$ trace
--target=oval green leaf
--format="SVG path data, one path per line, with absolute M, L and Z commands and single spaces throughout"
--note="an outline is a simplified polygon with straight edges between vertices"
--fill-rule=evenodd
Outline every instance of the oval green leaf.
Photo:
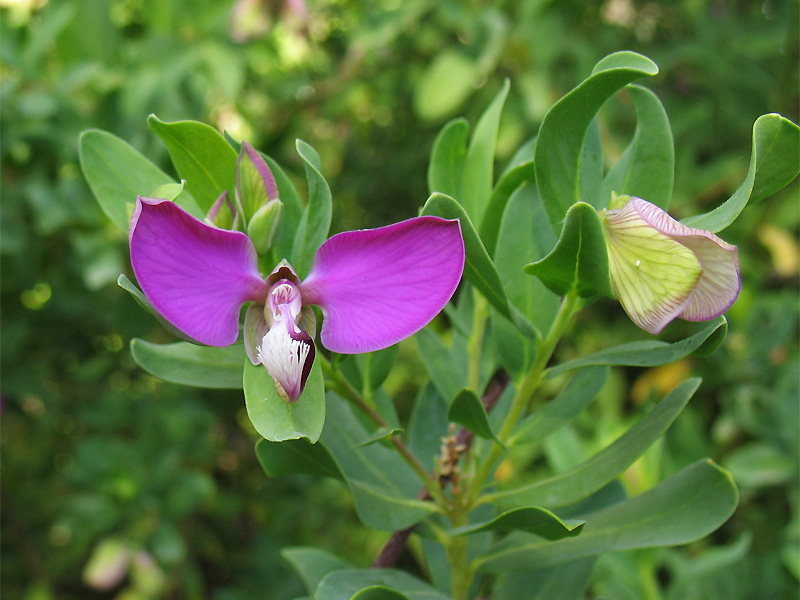
M 236 183 L 236 168 L 237 154 L 220 133 L 211 126 L 195 121 L 180 121 L 169 123 L 161 121 L 154 115 L 149 115 L 148 125 L 165 144 L 175 168 L 180 178 L 186 180 L 187 188 L 205 215 L 222 192 L 226 190 L 234 198 Z
M 246 407 L 248 415 L 256 431 L 267 440 L 275 442 L 303 438 L 314 444 L 319 438 L 325 421 L 325 392 L 322 371 L 318 361 L 314 362 L 303 392 L 296 402 L 287 402 L 278 395 L 273 380 L 262 365 L 253 365 L 249 360 L 245 360 L 243 381 Z
M 161 345 L 134 338 L 130 343 L 131 354 L 138 365 L 157 378 L 174 383 L 198 387 L 228 389 L 242 389 L 242 361 L 244 350 L 241 344 L 225 347 L 200 346 L 184 342 Z

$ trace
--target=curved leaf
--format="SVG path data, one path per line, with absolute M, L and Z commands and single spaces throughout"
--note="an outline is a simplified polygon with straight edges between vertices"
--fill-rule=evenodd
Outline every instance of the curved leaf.
M 310 547 L 290 547 L 281 550 L 281 556 L 291 564 L 300 576 L 309 594 L 313 595 L 322 579 L 331 572 L 352 568 L 347 563 L 337 556 L 321 549 Z
M 276 477 L 289 474 L 306 474 L 333 478 L 345 481 L 344 477 L 339 466 L 326 447 L 321 443 L 311 443 L 305 439 L 297 439 L 274 442 L 262 438 L 256 444 L 255 449 L 257 458 L 262 468 L 269 477 Z
M 473 432 L 474 434 L 487 439 L 493 439 L 502 444 L 491 428 L 486 410 L 477 394 L 472 390 L 465 388 L 458 392 L 449 407 L 447 417 L 449 422 L 456 423 Z
M 186 187 L 196 201 L 203 213 L 207 213 L 222 192 L 227 190 L 231 197 L 235 194 L 237 154 L 217 130 L 203 123 L 195 121 L 180 121 L 169 123 L 161 121 L 154 114 L 148 117 L 148 125 L 165 144 L 179 177 L 186 180 Z
M 588 366 L 577 371 L 572 377 L 569 382 L 557 395 L 545 405 L 524 419 L 517 427 L 508 442 L 509 446 L 520 444 L 538 442 L 548 435 L 562 428 L 580 414 L 596 397 L 607 380 L 610 371 L 608 366 Z
M 727 328 L 727 321 L 723 315 L 708 322 L 706 326 L 697 333 L 677 342 L 671 343 L 655 340 L 638 341 L 620 345 L 577 359 L 562 364 L 547 370 L 547 377 L 551 378 L 570 370 L 580 367 L 592 365 L 619 365 L 644 367 L 661 365 L 677 361 L 689 355 L 699 348 L 719 329 L 723 327 Z
M 706 214 L 692 217 L 681 221 L 688 226 L 706 230 L 716 233 L 728 227 L 739 215 L 749 202 L 756 203 L 770 196 L 790 183 L 800 171 L 800 127 L 778 114 L 768 114 L 760 117 L 754 122 L 750 166 L 745 180 L 731 197 L 720 206 Z
M 441 129 L 434 142 L 427 174 L 429 193 L 439 192 L 455 198 L 459 197 L 462 173 L 466 152 L 466 146 L 469 127 L 468 122 L 461 117 L 450 121 Z
M 466 212 L 453 198 L 439 193 L 434 193 L 428 198 L 420 214 L 438 216 L 449 219 L 459 219 L 464 240 L 466 256 L 465 261 L 464 274 L 472 283 L 501 314 L 512 321 L 524 335 L 532 338 L 535 334 L 535 330 L 528 320 L 507 299 L 500 277 L 481 240 L 477 233 L 473 224 Z
M 225 347 L 200 346 L 184 342 L 161 345 L 134 338 L 130 345 L 131 353 L 136 363 L 149 373 L 162 380 L 189 386 L 224 389 L 242 389 L 242 359 L 245 353 L 241 344 Z
M 654 76 L 658 71 L 657 65 L 644 56 L 631 52 L 618 52 L 605 58 L 598 63 L 591 76 L 556 103 L 547 113 L 540 128 L 535 155 L 535 165 L 538 185 L 551 222 L 556 230 L 560 229 L 560 223 L 570 206 L 579 201 L 594 202 L 594 198 L 581 198 L 581 177 L 584 142 L 595 115 L 608 98 L 630 82 L 644 76 Z
M 581 558 L 609 552 L 641 548 L 686 544 L 706 536 L 724 523 L 734 511 L 738 502 L 738 493 L 730 475 L 707 458 L 696 463 L 669 478 L 647 492 L 591 514 L 584 515 L 586 524 L 581 535 L 552 542 L 530 534 L 514 533 L 497 544 L 485 555 L 476 559 L 472 565 L 481 571 L 502 572 L 546 567 Z
M 508 532 L 517 530 L 535 534 L 549 540 L 555 540 L 579 535 L 586 521 L 573 519 L 563 520 L 550 511 L 539 507 L 520 507 L 504 512 L 487 522 L 461 527 L 450 531 L 454 535 L 467 535 L 484 531 L 491 531 Z
M 295 402 L 287 402 L 280 397 L 275 388 L 274 382 L 263 366 L 254 364 L 245 359 L 243 385 L 248 416 L 257 432 L 266 439 L 275 442 L 303 438 L 314 444 L 319 438 L 325 421 L 325 392 L 322 371 L 318 361 L 314 362 L 302 394 Z
M 510 88 L 510 83 L 507 79 L 495 98 L 479 119 L 468 147 L 462 173 L 461 194 L 457 199 L 475 224 L 480 224 L 492 191 L 495 153 L 500 117 L 504 104 Z
M 636 196 L 657 205 L 666 211 L 672 198 L 675 163 L 674 146 L 671 128 L 665 109 L 656 95 L 648 89 L 638 85 L 631 84 L 626 87 L 633 100 L 637 118 L 637 125 L 632 141 L 604 179 L 600 198 L 602 203 L 610 199 L 612 191 L 622 195 Z
M 588 297 L 600 293 L 609 297 L 614 297 L 610 284 L 608 258 L 603 225 L 595 208 L 585 202 L 578 202 L 569 209 L 558 241 L 552 251 L 542 259 L 525 267 L 525 272 L 539 278 L 551 291 L 560 296 L 575 292 L 582 297 Z
M 315 600 L 334 600 L 351 599 L 356 594 L 367 588 L 379 586 L 390 589 L 397 593 L 404 595 L 410 600 L 449 600 L 449 598 L 427 584 L 404 572 L 392 569 L 351 569 L 333 572 L 326 576 L 320 583 L 316 591 Z
M 130 217 L 137 195 L 149 196 L 158 189 L 170 184 L 177 185 L 171 177 L 122 139 L 102 130 L 88 130 L 81 133 L 79 141 L 79 152 L 81 167 L 89 186 L 102 209 L 112 222 L 125 232 L 129 229 Z M 204 214 L 189 194 L 183 193 L 177 204 L 197 217 L 202 218 Z
M 308 203 L 303 213 L 296 231 L 292 253 L 291 264 L 301 279 L 308 274 L 316 251 L 327 238 L 330 226 L 332 213 L 332 198 L 330 189 L 327 182 L 321 172 L 321 163 L 319 155 L 311 146 L 301 140 L 297 140 L 296 147 L 298 153 L 303 161 L 308 185 Z
M 619 475 L 627 468 L 668 429 L 683 409 L 699 386 L 700 379 L 695 378 L 683 382 L 673 390 L 647 415 L 609 446 L 573 469 L 531 484 L 490 494 L 486 498 L 494 503 L 509 507 L 523 505 L 563 506 L 574 503 L 600 489 Z

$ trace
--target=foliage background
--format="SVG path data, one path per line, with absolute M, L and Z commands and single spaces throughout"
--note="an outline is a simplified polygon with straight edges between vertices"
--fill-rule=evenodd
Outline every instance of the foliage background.
M 441 1 L 251 0 L 64 0 L 56 2 L 2 0 L 0 49 L 0 109 L 2 172 L 1 270 L 2 280 L 2 586 L 7 598 L 291 598 L 301 593 L 300 582 L 277 552 L 285 545 L 315 545 L 343 553 L 358 566 L 368 566 L 386 538 L 357 525 L 349 499 L 337 483 L 300 477 L 268 481 L 254 459 L 254 440 L 240 393 L 197 390 L 160 383 L 136 368 L 126 349 L 131 336 L 166 342 L 169 336 L 114 283 L 119 272 L 129 272 L 125 235 L 106 222 L 79 172 L 76 141 L 83 128 L 111 130 L 169 170 L 167 153 L 144 123 L 150 112 L 165 120 L 198 119 L 243 137 L 298 175 L 302 173 L 293 141 L 300 137 L 319 150 L 334 197 L 334 231 L 380 225 L 412 216 L 426 197 L 426 168 L 433 137 L 447 119 L 464 113 L 472 122 L 508 77 L 513 82 L 500 133 L 501 158 L 534 135 L 547 107 L 586 76 L 597 59 L 620 48 L 638 51 L 658 62 L 662 73 L 648 82 L 668 109 L 675 137 L 677 168 L 673 212 L 678 218 L 711 208 L 734 190 L 747 171 L 752 123 L 761 113 L 778 112 L 798 122 L 798 3 L 791 0 L 646 2 L 630 0 L 478 2 Z M 598 564 L 590 593 L 618 598 L 792 598 L 800 571 L 800 521 L 798 517 L 798 279 L 800 214 L 797 181 L 773 199 L 749 209 L 723 236 L 740 247 L 744 292 L 729 314 L 731 334 L 712 357 L 654 371 L 620 370 L 586 419 L 544 444 L 549 464 L 562 469 L 615 436 L 649 401 L 689 372 L 704 376 L 704 386 L 665 438 L 626 474 L 626 486 L 638 492 L 704 455 L 731 469 L 743 495 L 736 515 L 710 539 L 682 549 L 608 555 Z M 99 543 L 121 538 L 152 557 L 162 577 L 145 570 L 108 590 L 87 587 L 84 571 Z M 583 315 L 564 356 L 601 347 L 632 332 L 622 312 L 608 302 Z M 612 162 L 632 134 L 635 118 L 624 94 L 605 107 L 601 124 L 605 149 Z M 413 344 L 402 345 L 400 369 L 392 379 L 401 408 L 422 382 Z M 687 561 L 714 542 L 717 552 L 691 570 Z M 416 569 L 411 554 L 402 563 Z

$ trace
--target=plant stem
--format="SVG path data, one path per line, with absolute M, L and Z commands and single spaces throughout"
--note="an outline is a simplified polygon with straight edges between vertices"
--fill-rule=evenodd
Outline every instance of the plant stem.
M 481 352 L 488 315 L 488 303 L 483 295 L 474 290 L 473 296 L 475 302 L 473 324 L 472 331 L 468 343 L 469 367 L 469 377 L 468 384 L 471 389 L 477 392 L 480 384 L 480 374 Z
M 329 381 L 330 387 L 370 418 L 378 427 L 389 428 L 388 424 L 374 407 L 370 406 L 363 397 L 325 357 L 318 353 L 315 359 L 320 361 L 323 370 Z M 388 440 L 408 465 L 412 468 L 428 490 L 431 496 L 443 510 L 447 510 L 449 503 L 443 493 L 438 477 L 429 473 L 422 463 L 417 459 L 399 436 L 391 435 Z
M 467 600 L 474 575 L 468 561 L 468 536 L 451 536 L 445 547 L 448 562 L 451 567 L 451 595 L 454 600 Z M 453 528 L 467 524 L 467 511 L 451 514 L 451 524 Z
M 559 341 L 566 331 L 579 307 L 580 300 L 577 295 L 571 293 L 564 297 L 558 313 L 547 335 L 538 345 L 535 360 L 528 373 L 517 388 L 510 410 L 499 431 L 497 437 L 503 444 L 495 442 L 477 472 L 470 485 L 471 494 L 467 506 L 472 507 L 485 481 L 493 471 L 495 464 L 505 452 L 503 445 L 507 442 L 512 433 L 514 428 L 526 409 L 533 395 L 538 388 L 543 378 L 546 367 Z

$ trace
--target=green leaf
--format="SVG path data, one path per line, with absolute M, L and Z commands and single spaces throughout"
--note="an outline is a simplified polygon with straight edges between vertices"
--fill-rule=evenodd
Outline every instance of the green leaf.
M 559 297 L 546 288 L 538 279 L 526 275 L 524 268 L 530 261 L 541 258 L 551 250 L 557 241 L 549 223 L 535 185 L 525 182 L 518 187 L 509 200 L 503 215 L 499 238 L 495 253 L 495 262 L 510 302 L 531 320 L 537 332 L 548 331 L 561 303 Z M 498 352 L 506 369 L 517 378 L 522 377 L 528 370 L 535 356 L 536 340 L 525 337 L 510 322 L 492 313 L 492 329 Z M 490 218 L 491 212 L 487 211 L 484 223 Z
M 390 374 L 396 358 L 399 346 L 396 344 L 382 350 L 374 352 L 356 355 L 356 360 L 362 380 L 361 388 L 365 390 L 365 382 L 369 387 L 370 391 L 378 390 Z
M 487 300 L 504 316 L 512 321 L 524 335 L 531 337 L 535 336 L 535 330 L 528 320 L 513 306 L 508 302 L 500 277 L 470 219 L 462 207 L 453 199 L 443 194 L 435 193 L 428 198 L 422 210 L 422 215 L 433 215 L 451 219 L 459 219 L 464 240 L 466 256 L 464 274 Z
M 321 549 L 310 547 L 290 547 L 281 550 L 281 556 L 291 564 L 300 576 L 309 594 L 313 595 L 322 579 L 327 575 L 335 571 L 350 569 L 350 565 L 337 556 Z
M 444 118 L 454 112 L 474 90 L 473 83 L 481 75 L 475 62 L 463 53 L 452 48 L 446 48 L 432 59 L 419 76 L 414 90 L 413 105 L 416 115 L 423 120 L 433 121 Z
M 403 432 L 403 430 L 399 428 L 384 427 L 380 427 L 371 434 L 364 440 L 357 444 L 357 447 L 367 446 Z
M 291 264 L 302 280 L 308 273 L 316 251 L 327 238 L 332 216 L 332 198 L 330 189 L 327 182 L 321 173 L 321 162 L 318 154 L 311 146 L 301 140 L 297 140 L 296 144 L 297 152 L 303 161 L 308 185 L 308 202 L 296 231 L 292 254 Z
M 314 444 L 319 438 L 325 421 L 325 392 L 322 371 L 318 361 L 314 362 L 303 392 L 295 402 L 287 402 L 280 397 L 275 388 L 274 381 L 262 365 L 253 365 L 249 360 L 245 360 L 243 381 L 247 413 L 256 431 L 267 440 L 275 442 L 303 438 Z
M 569 382 L 557 395 L 545 405 L 524 419 L 517 427 L 508 442 L 508 446 L 538 442 L 548 435 L 560 429 L 569 423 L 581 413 L 596 397 L 607 380 L 610 370 L 608 366 L 589 366 L 579 370 L 573 375 Z
M 578 535 L 581 531 L 586 521 L 573 519 L 563 520 L 550 511 L 539 507 L 521 507 L 504 512 L 487 522 L 452 529 L 451 534 L 456 535 L 467 535 L 484 531 L 490 531 L 507 532 L 519 530 L 535 534 L 549 540 L 555 540 Z
M 480 229 L 480 235 L 490 256 L 494 257 L 500 235 L 501 223 L 511 197 L 527 182 L 535 191 L 535 173 L 534 164 L 532 160 L 516 166 L 503 175 L 491 195 Z M 546 225 L 550 232 L 550 236 L 555 244 L 555 237 L 549 223 L 545 220 Z M 552 243 L 548 248 L 552 247 Z
M 329 574 L 321 581 L 316 591 L 315 600 L 334 600 L 351 599 L 356 594 L 366 588 L 377 586 L 384 586 L 396 592 L 406 596 L 409 600 L 451 600 L 427 584 L 404 572 L 392 569 L 351 569 L 337 571 Z
M 527 600 L 573 600 L 584 597 L 584 592 L 590 580 L 596 559 L 592 557 L 564 563 L 541 569 L 533 569 L 504 573 L 499 576 L 493 588 L 492 595 L 492 600 L 519 600 L 523 597 Z
M 165 144 L 178 174 L 186 183 L 187 188 L 205 215 L 222 192 L 227 190 L 231 197 L 235 195 L 237 154 L 218 131 L 206 124 L 195 121 L 180 121 L 169 123 L 161 121 L 154 114 L 148 117 L 148 125 Z
M 681 221 L 688 226 L 706 230 L 716 233 L 726 228 L 733 223 L 749 202 L 756 203 L 775 193 L 790 183 L 800 171 L 800 127 L 780 115 L 774 113 L 760 116 L 755 122 L 753 128 L 752 149 L 749 169 L 745 180 L 729 199 L 720 206 L 706 214 L 692 217 Z
M 584 516 L 586 524 L 581 535 L 552 542 L 531 534 L 513 533 L 497 544 L 485 555 L 475 560 L 473 566 L 484 572 L 499 572 L 548 567 L 580 558 L 611 552 L 642 548 L 685 544 L 699 539 L 714 531 L 728 519 L 738 504 L 738 494 L 730 475 L 707 458 L 693 464 L 642 494 L 605 509 Z
M 243 348 L 241 344 L 225 347 L 217 347 L 199 346 L 184 342 L 161 345 L 134 338 L 130 345 L 131 353 L 137 364 L 157 378 L 174 383 L 198 387 L 229 389 L 242 389 L 242 366 Z
M 488 439 L 493 439 L 501 443 L 492 430 L 489 422 L 488 415 L 480 399 L 474 391 L 464 388 L 458 392 L 450 405 L 447 417 L 449 422 L 456 423 L 464 427 L 480 437 Z
M 81 168 L 91 189 L 102 209 L 112 222 L 124 231 L 128 231 L 131 214 L 138 195 L 147 197 L 164 185 L 175 184 L 174 180 L 125 141 L 107 132 L 99 130 L 87 130 L 80 135 L 79 144 Z M 183 194 L 178 204 L 195 216 L 202 218 L 203 214 L 189 194 Z
M 438 134 L 434 142 L 427 174 L 429 193 L 439 192 L 455 198 L 459 198 L 462 172 L 466 155 L 466 144 L 469 126 L 466 120 L 462 118 L 458 118 L 447 123 Z
M 467 365 L 457 360 L 453 352 L 445 345 L 440 336 L 426 327 L 416 334 L 415 339 L 424 365 L 430 377 L 431 382 L 442 397 L 449 403 L 458 394 L 460 390 L 468 385 L 468 378 Z
M 604 169 L 604 161 L 600 130 L 598 121 L 595 117 L 589 125 L 583 144 L 580 160 L 579 185 L 579 196 L 597 209 L 605 205 L 606 199 L 598 197 L 602 185 Z
M 353 595 L 349 600 L 408 600 L 407 596 L 388 587 L 380 585 L 366 587 Z
M 618 365 L 644 367 L 661 365 L 677 361 L 689 355 L 703 345 L 706 340 L 712 336 L 716 330 L 722 327 L 727 327 L 727 321 L 723 315 L 710 321 L 698 333 L 677 342 L 669 343 L 657 340 L 649 340 L 633 342 L 620 345 L 577 359 L 562 364 L 547 370 L 547 377 L 551 378 L 570 370 L 580 367 L 592 365 Z
M 551 222 L 556 230 L 560 230 L 560 223 L 570 206 L 580 201 L 593 202 L 595 197 L 581 197 L 582 184 L 581 178 L 584 143 L 595 115 L 608 98 L 635 79 L 656 74 L 659 70 L 654 63 L 645 57 L 632 52 L 618 52 L 603 59 L 596 66 L 591 76 L 556 103 L 547 113 L 540 128 L 535 155 L 535 166 L 538 185 Z
M 595 208 L 585 202 L 578 202 L 569 209 L 557 244 L 546 257 L 525 267 L 525 272 L 536 276 L 554 293 L 562 297 L 573 292 L 584 298 L 600 293 L 610 297 L 614 297 L 610 284 L 608 258 L 602 223 Z
M 330 477 L 344 481 L 344 477 L 337 463 L 325 446 L 319 442 L 313 444 L 305 439 L 296 439 L 273 442 L 262 438 L 255 445 L 256 455 L 261 466 L 268 476 L 273 477 L 290 474 L 306 474 L 326 477 Z
M 700 378 L 685 380 L 671 392 L 645 417 L 609 446 L 573 469 L 534 483 L 490 494 L 486 498 L 494 503 L 509 507 L 523 505 L 563 506 L 574 503 L 600 489 L 615 478 L 627 468 L 666 431 L 683 409 L 700 384 Z
M 468 147 L 462 173 L 461 196 L 457 198 L 464 209 L 474 223 L 480 225 L 485 209 L 489 201 L 493 186 L 493 178 L 496 142 L 501 112 L 510 88 L 510 83 L 507 79 L 498 94 L 479 119 Z
M 174 201 L 179 197 L 184 190 L 185 186 L 185 182 L 183 181 L 180 183 L 170 183 L 164 184 L 155 189 L 151 194 L 155 198 L 161 198 Z
M 622 155 L 605 177 L 600 198 L 603 203 L 610 200 L 612 191 L 622 195 L 636 196 L 657 205 L 666 211 L 672 198 L 675 161 L 673 137 L 668 117 L 664 108 L 657 96 L 647 88 L 632 84 L 626 87 L 633 100 L 637 117 L 637 124 L 633 139 Z M 601 204 L 599 208 L 604 208 L 606 204 Z
M 328 414 L 321 440 L 335 459 L 353 494 L 357 513 L 361 521 L 369 527 L 381 530 L 397 530 L 411 526 L 438 509 L 435 504 L 415 499 L 423 484 L 412 470 L 394 451 L 379 444 L 358 446 L 371 434 L 354 415 L 350 407 L 334 393 L 328 393 Z

